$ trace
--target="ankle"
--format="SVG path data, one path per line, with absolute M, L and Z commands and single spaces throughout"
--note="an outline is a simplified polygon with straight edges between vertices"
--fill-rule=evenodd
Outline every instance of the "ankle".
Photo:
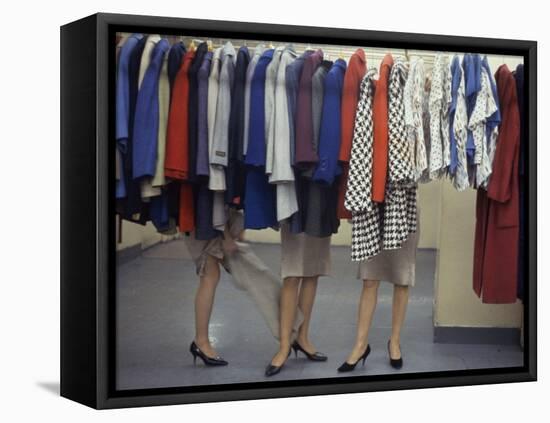
M 210 342 L 208 338 L 202 338 L 196 337 L 194 341 L 197 346 L 202 349 L 203 348 L 209 348 L 210 346 Z
M 368 339 L 364 339 L 366 340 L 360 340 L 356 341 L 355 346 L 354 348 L 360 351 L 362 351 L 366 349 L 368 345 Z

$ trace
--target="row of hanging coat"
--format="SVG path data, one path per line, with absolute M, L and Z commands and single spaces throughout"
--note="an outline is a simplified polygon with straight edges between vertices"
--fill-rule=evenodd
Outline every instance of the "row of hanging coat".
M 321 50 L 306 50 L 301 56 L 290 46 L 258 46 L 251 52 L 245 45 L 237 50 L 230 42 L 214 50 L 208 42 L 187 46 L 180 42 L 171 45 L 159 36 L 135 34 L 120 40 L 117 51 L 117 211 L 123 218 L 141 223 L 151 220 L 161 233 L 192 232 L 197 239 L 210 239 L 218 235 L 226 223 L 228 207 L 244 208 L 245 228 L 260 229 L 288 222 L 292 232 L 325 237 L 337 232 L 340 218 L 352 219 L 352 260 L 366 260 L 385 249 L 397 249 L 417 229 L 416 184 L 448 176 L 457 191 L 472 187 L 486 192 L 495 173 L 499 133 L 502 122 L 498 89 L 486 59 L 475 53 L 449 59 L 447 54 L 437 53 L 430 74 L 426 71 L 421 57 L 406 61 L 386 54 L 379 69 L 367 70 L 366 54 L 360 48 L 347 60 L 328 60 Z

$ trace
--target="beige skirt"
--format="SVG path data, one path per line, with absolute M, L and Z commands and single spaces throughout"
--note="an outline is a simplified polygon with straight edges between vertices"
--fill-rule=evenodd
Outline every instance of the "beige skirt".
M 283 279 L 289 277 L 311 277 L 329 275 L 331 270 L 331 258 L 330 249 L 331 237 L 316 237 L 310 236 L 304 233 L 296 234 L 290 232 L 288 225 L 285 223 L 281 225 L 281 276 Z
M 196 266 L 196 272 L 198 276 L 203 276 L 208 256 L 211 256 L 221 261 L 225 268 L 224 257 L 224 252 L 222 246 L 223 238 L 221 234 L 216 238 L 209 240 L 196 240 L 194 231 L 188 236 L 184 236 L 183 239 L 187 249 Z M 233 239 L 237 239 L 244 228 L 244 220 L 241 212 L 231 209 L 229 213 L 228 223 L 229 227 L 229 231 Z
M 368 260 L 359 263 L 357 279 L 368 280 L 386 281 L 396 285 L 407 286 L 415 286 L 416 255 L 420 231 L 420 225 L 417 219 L 417 231 L 409 235 L 408 239 L 403 243 L 401 249 L 389 250 L 385 250 Z

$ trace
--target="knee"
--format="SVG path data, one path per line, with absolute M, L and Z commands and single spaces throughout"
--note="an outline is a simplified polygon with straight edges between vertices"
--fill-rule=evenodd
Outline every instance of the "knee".
M 370 280 L 366 279 L 363 281 L 363 285 L 365 289 L 374 289 L 374 290 L 378 289 L 380 281 L 376 280 Z
M 285 279 L 284 277 L 283 283 L 284 287 L 288 287 L 288 288 L 292 287 L 297 289 L 299 287 L 301 280 L 301 278 L 297 277 L 286 277 Z

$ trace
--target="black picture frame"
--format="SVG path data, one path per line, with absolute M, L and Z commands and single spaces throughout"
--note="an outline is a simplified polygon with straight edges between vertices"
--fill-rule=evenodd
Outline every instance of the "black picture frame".
M 297 26 L 98 13 L 61 27 L 61 323 L 61 395 L 94 408 L 111 408 L 329 394 L 532 381 L 537 379 L 537 273 L 537 182 L 536 178 L 537 120 L 537 42 L 531 41 Z M 525 114 L 527 181 L 525 204 L 528 229 L 525 256 L 524 366 L 520 367 L 342 378 L 277 381 L 208 386 L 117 391 L 114 384 L 115 368 L 115 271 L 114 160 L 109 141 L 114 138 L 114 49 L 110 48 L 118 31 L 168 34 L 173 35 L 191 33 L 210 37 L 302 42 L 326 44 L 504 54 L 523 56 L 525 69 Z

